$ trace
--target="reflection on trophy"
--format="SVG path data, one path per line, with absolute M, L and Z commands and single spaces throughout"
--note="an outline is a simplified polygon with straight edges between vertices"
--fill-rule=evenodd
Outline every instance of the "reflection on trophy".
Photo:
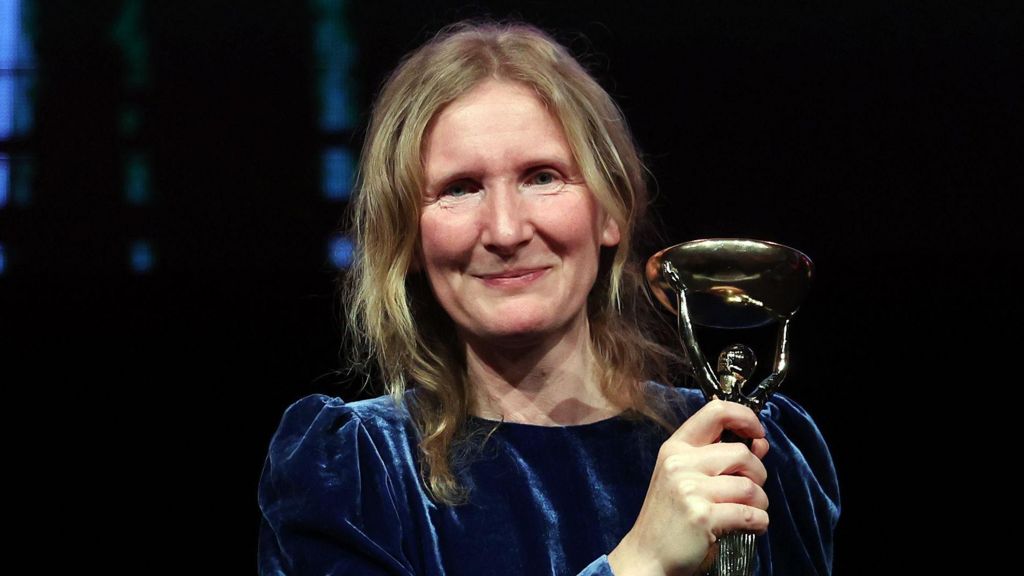
M 666 308 L 676 315 L 679 336 L 697 381 L 706 399 L 718 398 L 746 405 L 758 413 L 786 376 L 789 360 L 788 327 L 808 291 L 813 273 L 813 265 L 808 257 L 795 249 L 765 241 L 746 239 L 705 239 L 680 244 L 658 252 L 647 261 L 646 278 L 652 295 Z M 694 325 L 723 329 L 740 329 L 766 326 L 774 322 L 778 324 L 774 364 L 771 373 L 752 389 L 747 381 L 757 366 L 753 350 L 745 344 L 732 344 L 721 351 L 714 367 L 706 360 L 696 340 Z M 755 554 L 755 534 L 734 532 L 719 539 L 714 562 L 708 574 L 716 576 L 748 576 L 753 573 Z M 739 441 L 735 434 L 725 433 L 722 440 Z

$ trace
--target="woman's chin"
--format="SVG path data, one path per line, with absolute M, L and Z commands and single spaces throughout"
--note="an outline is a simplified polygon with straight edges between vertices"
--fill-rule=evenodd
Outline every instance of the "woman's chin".
M 561 334 L 569 329 L 567 325 L 557 325 L 552 323 L 550 317 L 538 318 L 521 317 L 519 318 L 504 318 L 501 322 L 497 322 L 485 327 L 472 337 L 476 342 L 485 343 L 488 347 L 507 348 L 521 348 L 546 344 L 554 338 L 560 338 Z
M 513 345 L 517 347 L 541 342 L 551 334 L 551 330 L 539 325 L 517 325 L 511 326 L 494 327 L 475 336 L 477 341 L 499 346 L 508 346 Z

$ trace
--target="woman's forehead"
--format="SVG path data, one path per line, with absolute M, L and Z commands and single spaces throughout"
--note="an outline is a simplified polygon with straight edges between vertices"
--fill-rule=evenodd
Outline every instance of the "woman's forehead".
M 437 167 L 442 165 L 449 169 L 455 164 L 490 162 L 505 160 L 512 163 L 549 158 L 565 164 L 573 163 L 574 158 L 562 126 L 530 88 L 518 84 L 492 81 L 481 85 L 461 97 L 439 112 L 426 134 L 423 143 L 423 157 L 425 164 Z

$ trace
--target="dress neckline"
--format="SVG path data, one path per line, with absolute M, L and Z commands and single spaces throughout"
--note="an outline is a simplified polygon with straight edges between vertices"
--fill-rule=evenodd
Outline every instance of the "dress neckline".
M 582 431 L 596 428 L 616 422 L 627 420 L 627 416 L 631 411 L 628 409 L 614 415 L 592 422 L 580 424 L 558 425 L 560 424 L 549 425 L 495 420 L 472 415 L 468 416 L 470 421 L 485 426 L 497 426 L 500 428 L 518 430 L 542 430 Z

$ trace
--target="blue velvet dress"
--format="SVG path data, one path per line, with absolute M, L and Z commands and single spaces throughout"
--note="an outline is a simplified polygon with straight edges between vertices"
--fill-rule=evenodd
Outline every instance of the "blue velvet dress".
M 644 499 L 660 445 L 669 434 L 651 423 L 624 415 L 585 425 L 550 427 L 503 422 L 458 475 L 472 489 L 469 503 L 458 506 L 437 505 L 428 497 L 420 480 L 417 459 L 417 437 L 404 402 L 398 405 L 389 397 L 351 403 L 315 394 L 289 406 L 272 440 L 259 488 L 259 503 L 262 513 L 258 558 L 261 575 L 524 575 L 562 574 L 612 575 L 606 556 L 633 525 Z M 840 512 L 836 474 L 826 444 L 808 414 L 790 399 L 777 394 L 761 414 L 771 448 L 764 461 L 769 474 L 765 487 L 770 503 L 770 530 L 758 540 L 758 575 L 822 575 L 831 573 L 833 532 Z M 697 391 L 649 385 L 672 397 L 679 422 L 705 402 Z M 491 430 L 495 423 L 473 418 L 468 425 Z

